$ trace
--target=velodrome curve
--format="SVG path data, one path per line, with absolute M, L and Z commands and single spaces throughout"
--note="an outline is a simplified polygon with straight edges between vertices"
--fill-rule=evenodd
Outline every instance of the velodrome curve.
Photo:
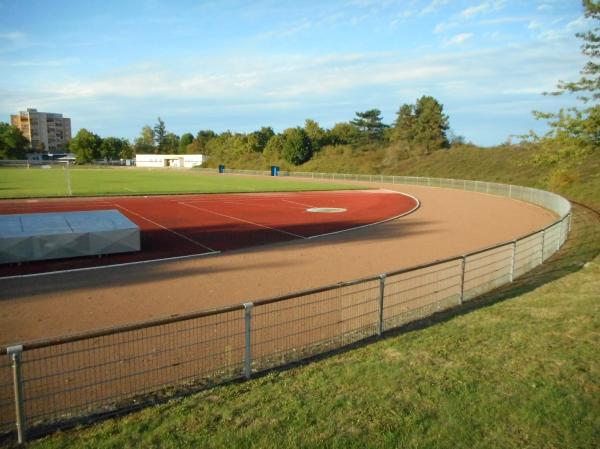
M 111 268 L 95 272 L 75 272 L 31 279 L 0 279 L 0 343 L 10 343 L 75 333 L 244 302 L 400 269 L 484 248 L 543 228 L 558 219 L 555 214 L 539 206 L 507 198 L 465 191 L 407 185 L 381 184 L 380 188 L 401 191 L 420 199 L 421 207 L 408 216 L 369 227 L 312 240 L 295 241 L 227 253 L 216 257 L 170 261 L 161 263 Z

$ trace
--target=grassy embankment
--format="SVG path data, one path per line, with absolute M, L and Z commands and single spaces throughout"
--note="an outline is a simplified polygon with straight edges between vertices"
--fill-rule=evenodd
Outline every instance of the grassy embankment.
M 311 160 L 301 166 L 292 166 L 280 160 L 281 170 L 397 175 L 443 177 L 463 179 L 493 181 L 534 187 L 551 190 L 600 209 L 600 151 L 588 155 L 562 154 L 561 160 L 556 160 L 554 151 L 538 145 L 514 145 L 485 149 L 464 145 L 436 152 L 428 156 L 400 159 L 393 147 L 367 150 L 348 146 L 327 147 L 315 154 Z M 269 164 L 259 155 L 253 154 L 226 161 L 227 168 L 266 169 Z M 209 164 L 217 164 L 222 161 L 209 159 Z
M 159 194 L 178 193 L 224 193 L 323 190 L 331 190 L 358 187 L 338 184 L 310 183 L 281 178 L 228 176 L 205 174 L 189 170 L 155 170 L 128 168 L 124 169 L 65 168 L 61 166 L 55 166 L 49 169 L 31 168 L 0 168 L 0 198 L 49 197 L 78 196 Z
M 571 236 L 565 247 L 545 265 L 509 287 L 480 299 L 468 314 L 458 310 L 433 319 L 423 328 L 405 329 L 384 339 L 302 366 L 272 373 L 252 381 L 223 386 L 86 428 L 57 434 L 31 444 L 36 448 L 130 448 L 262 447 L 417 448 L 591 448 L 600 446 L 600 361 L 598 357 L 600 317 L 600 219 L 596 213 L 577 206 Z M 396 173 L 494 180 L 547 188 L 556 176 L 556 169 L 524 165 L 525 154 L 473 153 L 469 150 L 459 154 L 441 153 L 427 159 L 414 161 Z M 577 168 L 579 178 L 553 189 L 597 206 L 600 201 L 598 158 L 590 158 Z M 314 160 L 314 169 L 332 171 Z

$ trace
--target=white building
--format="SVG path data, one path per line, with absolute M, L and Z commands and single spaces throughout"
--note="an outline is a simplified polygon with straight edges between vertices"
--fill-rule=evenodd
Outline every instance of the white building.
M 187 154 L 183 155 L 175 154 L 137 154 L 135 159 L 136 161 L 136 166 L 141 167 L 163 168 L 164 167 L 191 168 L 202 165 L 203 159 L 203 155 L 199 154 Z

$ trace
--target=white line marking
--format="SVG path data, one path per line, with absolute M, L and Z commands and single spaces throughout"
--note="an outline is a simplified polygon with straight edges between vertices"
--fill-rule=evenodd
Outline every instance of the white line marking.
M 114 205 L 113 203 L 103 202 L 80 202 L 62 202 L 58 203 L 46 204 L 42 202 L 27 202 L 25 206 L 13 205 L 13 207 L 6 208 L 11 210 L 22 209 L 28 209 L 32 207 L 39 208 L 46 208 L 48 209 L 66 207 L 71 207 L 75 206 L 80 207 L 110 206 Z
M 307 239 L 308 237 L 303 236 L 290 232 L 280 229 L 271 227 L 253 222 L 235 217 L 224 214 L 219 213 L 206 209 L 189 204 L 180 202 L 178 204 L 198 210 L 202 211 L 227 218 L 238 221 L 253 225 L 259 227 L 264 228 L 303 239 Z
M 207 246 L 202 244 L 191 238 L 177 232 L 160 224 L 149 219 L 120 205 L 116 203 L 114 205 L 134 215 L 167 231 L 199 246 L 212 252 L 215 252 L 215 250 Z
M 419 200 L 415 196 L 402 192 L 389 190 L 392 192 L 412 198 L 416 203 L 415 207 L 410 210 L 396 216 L 392 217 L 376 222 L 367 224 L 332 232 L 308 237 L 308 239 L 313 239 L 332 235 L 355 230 L 372 226 L 380 224 L 397 219 L 412 213 L 419 208 L 421 204 Z
M 203 257 L 206 256 L 221 254 L 221 251 L 212 251 L 210 252 L 193 254 L 189 255 L 169 257 L 157 259 L 153 259 L 138 261 L 107 265 L 91 267 L 55 271 L 39 273 L 33 273 L 29 274 L 0 277 L 0 281 L 7 280 L 24 278 L 37 277 L 61 274 L 67 274 L 71 273 L 105 269 L 131 266 L 138 265 L 164 262 Z
M 299 205 L 304 207 L 311 208 L 316 207 L 313 205 L 304 204 L 297 202 L 285 199 L 281 199 L 281 201 L 287 202 L 293 204 Z
M 63 171 L 64 169 L 65 173 L 67 184 L 67 190 L 68 196 L 72 196 L 73 195 L 71 185 L 71 180 L 69 168 L 67 163 L 67 166 L 63 166 Z

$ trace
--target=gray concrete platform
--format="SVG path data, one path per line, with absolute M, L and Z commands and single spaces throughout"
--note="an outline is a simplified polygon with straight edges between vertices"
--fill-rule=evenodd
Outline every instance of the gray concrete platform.
M 138 226 L 117 210 L 101 210 L 94 211 L 0 215 L 0 263 L 9 263 L 118 253 L 140 251 L 140 234 Z

